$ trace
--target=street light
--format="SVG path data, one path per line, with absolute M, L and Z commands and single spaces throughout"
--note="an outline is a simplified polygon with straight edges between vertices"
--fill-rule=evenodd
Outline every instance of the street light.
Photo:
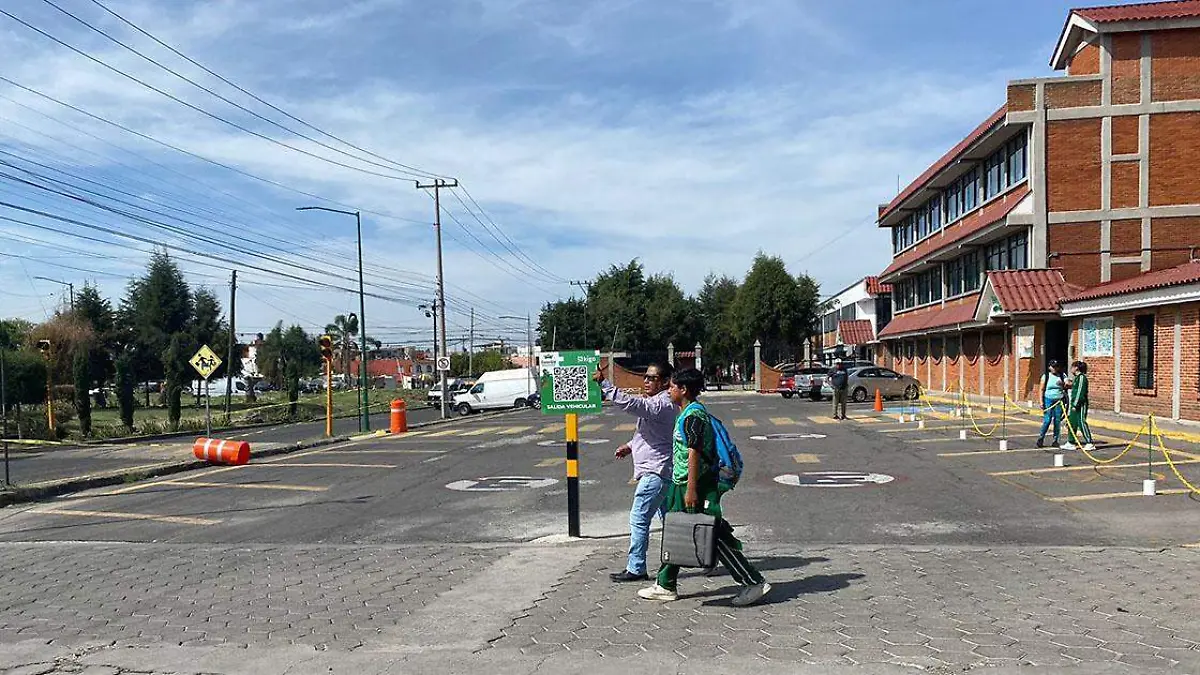
M 74 307 L 74 302 L 73 283 L 63 281 L 46 277 L 38 276 L 34 276 L 33 279 L 47 281 L 68 287 L 69 291 L 70 307 L 73 311 Z
M 354 216 L 356 219 L 360 309 L 359 316 L 360 338 L 360 371 L 359 376 L 360 420 L 360 432 L 370 431 L 369 410 L 365 383 L 367 379 L 367 341 L 365 321 L 365 297 L 363 277 L 362 237 L 360 212 L 335 209 L 317 206 L 297 207 L 297 211 L 306 211 L 315 210 Z
M 532 337 L 530 316 L 528 314 L 524 317 L 508 315 L 502 315 L 497 318 L 501 319 L 518 320 L 525 318 L 527 329 L 527 348 L 528 368 L 533 387 L 536 389 L 536 384 L 538 380 L 535 370 L 532 349 Z

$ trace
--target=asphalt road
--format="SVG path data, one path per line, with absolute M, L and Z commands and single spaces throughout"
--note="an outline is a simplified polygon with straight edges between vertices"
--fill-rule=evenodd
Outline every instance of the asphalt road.
M 530 541 L 566 533 L 563 443 L 557 420 L 529 411 L 497 418 L 473 419 L 400 437 L 373 438 L 262 460 L 240 468 L 218 468 L 64 498 L 54 504 L 1 512 L 0 534 L 3 538 L 241 543 L 385 544 Z M 826 404 L 770 397 L 715 399 L 709 406 L 732 430 L 748 466 L 742 482 L 726 501 L 727 514 L 749 541 L 795 544 L 953 543 L 958 544 L 1162 544 L 1164 533 L 1118 518 L 1096 517 L 991 476 L 975 464 L 941 457 L 939 451 L 982 444 L 916 444 L 913 425 L 828 421 Z M 581 421 L 582 524 L 585 537 L 612 537 L 615 546 L 626 535 L 631 471 L 629 462 L 612 458 L 612 450 L 630 435 L 631 419 L 612 409 Z M 889 476 L 889 482 L 855 487 L 799 487 L 780 477 L 827 470 Z M 811 434 L 810 438 L 755 440 L 774 433 Z M 923 436 L 951 436 L 930 426 Z M 501 483 L 495 477 L 517 477 Z

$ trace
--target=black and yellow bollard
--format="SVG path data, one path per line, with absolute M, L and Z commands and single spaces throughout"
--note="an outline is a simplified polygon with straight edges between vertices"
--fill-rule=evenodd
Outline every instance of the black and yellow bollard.
M 578 432 L 578 414 L 569 412 L 565 417 L 566 451 L 567 494 L 568 506 L 568 533 L 570 537 L 580 537 L 579 473 Z

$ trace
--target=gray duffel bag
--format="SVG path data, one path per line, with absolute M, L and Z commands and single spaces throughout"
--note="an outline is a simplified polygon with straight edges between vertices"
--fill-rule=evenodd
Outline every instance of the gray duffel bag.
M 717 560 L 717 551 L 716 546 L 719 517 L 702 513 L 670 512 L 665 516 L 662 539 L 661 562 L 688 568 L 713 568 Z

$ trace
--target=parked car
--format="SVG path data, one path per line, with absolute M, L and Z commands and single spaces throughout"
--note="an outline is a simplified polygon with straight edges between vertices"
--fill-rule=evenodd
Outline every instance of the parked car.
M 463 378 L 451 378 L 447 380 L 447 389 L 448 401 L 452 404 L 456 395 L 470 389 L 474 382 Z M 427 393 L 427 401 L 430 406 L 436 408 L 440 408 L 442 392 L 440 382 L 435 382 L 429 389 Z
M 812 366 L 796 368 L 795 373 L 783 375 L 778 391 L 786 400 L 796 396 L 805 396 L 819 401 L 821 394 L 821 388 L 827 369 L 823 367 Z
M 889 369 L 873 366 L 849 368 L 848 389 L 850 399 L 856 402 L 864 402 L 874 396 L 874 392 L 878 389 L 884 398 L 903 398 L 911 400 L 918 398 L 921 387 L 920 381 L 911 376 L 897 373 Z M 833 392 L 827 380 L 822 389 L 822 395 L 832 397 Z
M 453 398 L 455 411 L 464 416 L 480 410 L 509 408 L 514 407 L 519 408 L 528 406 L 530 397 L 537 393 L 537 382 L 529 367 L 486 372 L 468 391 L 458 394 Z

